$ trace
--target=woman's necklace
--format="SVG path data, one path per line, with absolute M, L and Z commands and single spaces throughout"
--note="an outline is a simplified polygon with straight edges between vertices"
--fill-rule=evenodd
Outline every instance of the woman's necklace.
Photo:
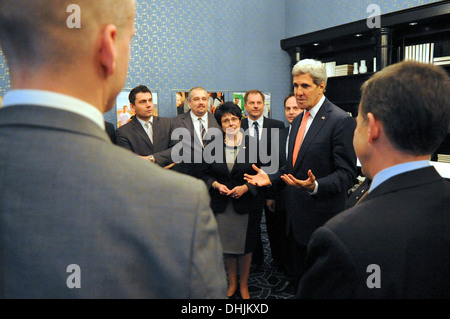
M 228 148 L 232 148 L 236 149 L 241 145 L 242 141 L 242 137 L 240 136 L 235 135 L 233 140 L 231 141 L 226 138 L 228 137 L 225 137 L 224 142 L 226 147 Z

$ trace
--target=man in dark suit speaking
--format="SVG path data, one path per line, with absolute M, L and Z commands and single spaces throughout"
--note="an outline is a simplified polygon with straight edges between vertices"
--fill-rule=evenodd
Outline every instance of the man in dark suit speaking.
M 261 186 L 271 185 L 276 189 L 288 185 L 286 206 L 287 216 L 287 228 L 289 232 L 295 275 L 298 281 L 302 275 L 307 243 L 314 230 L 321 226 L 328 220 L 343 210 L 347 199 L 347 190 L 353 186 L 356 178 L 356 158 L 352 143 L 355 121 L 344 111 L 329 101 L 324 95 L 327 78 L 325 66 L 319 61 L 307 59 L 298 62 L 292 70 L 294 91 L 298 106 L 305 111 L 294 119 L 289 137 L 288 154 L 287 162 L 278 172 L 269 175 L 259 168 L 255 167 L 259 174 L 252 176 L 246 176 L 248 182 Z
M 129 150 L 163 167 L 172 163 L 169 147 L 170 147 L 170 139 L 173 128 L 171 119 L 155 116 L 153 115 L 154 107 L 153 95 L 146 86 L 140 85 L 131 90 L 129 97 L 130 107 L 136 113 L 128 123 L 118 128 L 116 132 L 116 144 Z
M 354 147 L 366 176 L 372 180 L 368 194 L 356 205 L 333 218 L 314 233 L 309 244 L 306 265 L 308 269 L 300 284 L 298 296 L 304 298 L 399 298 L 405 299 L 420 298 L 450 298 L 450 182 L 441 177 L 430 163 L 430 157 L 446 135 L 450 121 L 450 82 L 445 70 L 437 66 L 409 61 L 387 66 L 363 84 L 362 95 L 354 138 Z

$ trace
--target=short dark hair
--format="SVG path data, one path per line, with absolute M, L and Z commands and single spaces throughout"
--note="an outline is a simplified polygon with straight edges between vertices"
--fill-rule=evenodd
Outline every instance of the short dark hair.
M 131 90 L 129 94 L 129 102 L 134 105 L 136 100 L 136 95 L 139 93 L 150 93 L 151 95 L 151 92 L 147 87 L 143 85 L 139 85 Z
M 221 120 L 224 114 L 231 114 L 238 117 L 240 120 L 242 117 L 242 112 L 241 108 L 237 106 L 234 102 L 227 101 L 217 108 L 214 114 L 216 120 L 219 125 L 221 125 Z
M 383 123 L 384 130 L 388 138 L 398 150 L 415 155 L 430 155 L 439 147 L 449 128 L 450 118 L 450 84 L 449 77 L 444 69 L 438 66 L 411 61 L 404 61 L 389 66 L 374 75 L 361 86 L 362 95 L 360 107 L 361 115 L 365 121 L 368 113 L 372 113 L 374 117 Z

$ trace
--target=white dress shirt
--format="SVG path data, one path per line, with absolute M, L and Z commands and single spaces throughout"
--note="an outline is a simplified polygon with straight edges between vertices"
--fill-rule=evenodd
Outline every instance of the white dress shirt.
M 151 142 L 153 143 L 153 116 L 151 117 L 149 121 L 147 122 L 141 119 L 136 116 L 137 119 L 142 126 L 144 130 L 147 134 Z M 149 128 L 146 127 L 148 122 L 149 122 L 151 122 L 148 124 L 150 124 Z
M 249 130 L 250 136 L 255 137 L 256 137 L 255 129 L 253 123 L 256 122 L 258 123 L 259 131 L 259 138 L 260 140 L 262 135 L 263 129 L 262 131 L 264 118 L 262 115 L 258 120 L 254 121 L 248 117 Z
M 206 131 L 208 130 L 208 112 L 206 112 L 202 117 L 196 116 L 191 110 L 190 115 L 191 117 L 193 122 L 194 128 L 200 143 L 201 144 L 203 145 L 203 142 L 201 136 L 200 123 L 199 118 L 201 118 L 203 123 L 202 123 Z

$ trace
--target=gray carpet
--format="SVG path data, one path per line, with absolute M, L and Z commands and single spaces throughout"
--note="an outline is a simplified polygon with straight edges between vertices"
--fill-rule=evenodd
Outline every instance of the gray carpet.
M 294 299 L 293 291 L 286 290 L 283 292 L 276 292 L 274 290 L 278 283 L 285 280 L 285 276 L 280 272 L 279 272 L 273 259 L 272 258 L 270 250 L 270 245 L 268 240 L 265 219 L 264 215 L 263 213 L 261 225 L 261 233 L 264 252 L 264 260 L 262 265 L 256 269 L 252 266 L 249 279 L 249 290 L 251 299 Z

